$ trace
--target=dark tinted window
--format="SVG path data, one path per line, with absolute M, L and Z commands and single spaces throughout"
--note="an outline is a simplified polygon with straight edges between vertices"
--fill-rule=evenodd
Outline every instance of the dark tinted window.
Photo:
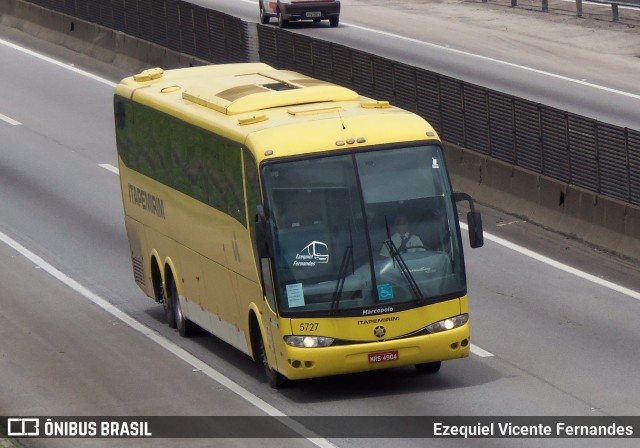
M 225 212 L 246 226 L 246 221 L 242 175 L 242 162 L 240 145 L 151 108 L 116 96 L 115 100 L 119 123 L 116 127 L 116 135 L 119 154 L 126 166 L 181 192 L 195 199 Z

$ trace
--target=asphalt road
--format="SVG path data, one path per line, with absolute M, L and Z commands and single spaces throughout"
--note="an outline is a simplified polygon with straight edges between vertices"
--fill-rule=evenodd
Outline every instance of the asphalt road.
M 117 176 L 100 165 L 116 163 L 111 106 L 114 82 L 129 74 L 10 30 L 0 29 L 1 37 L 104 77 L 105 83 L 2 44 L 0 48 L 0 114 L 14 121 L 0 120 L 0 231 L 148 328 L 160 338 L 171 342 L 249 393 L 246 400 L 233 393 L 235 386 L 219 384 L 183 359 L 122 324 L 6 247 L 0 248 L 2 377 L 0 399 L 1 413 L 78 413 L 182 415 L 254 415 L 261 412 L 255 403 L 263 402 L 286 415 L 638 415 L 640 411 L 640 361 L 637 356 L 640 278 L 638 266 L 496 212 L 483 209 L 486 231 L 595 276 L 590 281 L 488 237 L 484 248 L 467 252 L 473 344 L 492 354 L 445 363 L 439 375 L 418 376 L 409 368 L 302 382 L 282 391 L 270 390 L 259 369 L 247 357 L 209 335 L 183 340 L 163 323 L 162 310 L 138 290 L 132 279 Z M 575 440 L 504 439 L 488 440 L 476 439 L 464 444 L 476 447 L 576 447 Z M 459 447 L 459 440 L 430 440 L 396 439 L 394 446 Z M 388 446 L 389 440 L 331 439 L 334 445 L 348 447 Z M 634 441 L 614 440 L 605 442 L 612 447 L 637 446 Z M 580 447 L 602 446 L 602 441 L 581 439 Z M 242 441 L 215 441 L 216 446 L 245 445 Z M 310 440 L 287 440 L 293 446 L 310 445 Z

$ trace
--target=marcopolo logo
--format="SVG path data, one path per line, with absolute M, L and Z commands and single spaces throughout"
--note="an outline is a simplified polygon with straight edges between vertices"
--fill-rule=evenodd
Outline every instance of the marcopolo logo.
M 317 241 L 313 241 L 306 246 L 297 254 L 293 264 L 294 267 L 302 267 L 306 266 L 313 267 L 317 264 L 324 264 L 328 263 L 329 259 L 328 247 L 325 243 Z

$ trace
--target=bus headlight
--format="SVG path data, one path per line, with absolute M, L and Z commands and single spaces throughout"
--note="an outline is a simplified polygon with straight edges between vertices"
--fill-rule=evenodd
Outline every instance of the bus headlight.
M 315 347 L 326 347 L 332 345 L 334 340 L 333 338 L 317 336 L 285 336 L 284 339 L 287 344 L 294 347 L 308 348 Z
M 444 331 L 453 329 L 461 326 L 468 322 L 469 316 L 468 314 L 462 314 L 457 316 L 442 320 L 434 323 L 427 326 L 426 329 L 429 333 L 436 333 Z

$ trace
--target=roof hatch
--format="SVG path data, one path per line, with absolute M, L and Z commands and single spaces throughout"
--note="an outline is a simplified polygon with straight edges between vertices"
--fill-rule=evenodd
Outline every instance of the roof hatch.
M 182 94 L 183 99 L 212 109 L 228 115 L 232 115 L 272 108 L 322 102 L 349 101 L 354 101 L 358 99 L 358 94 L 352 90 L 326 82 L 306 77 L 294 72 L 274 70 L 266 72 L 214 78 L 207 82 L 200 81 L 187 87 Z

